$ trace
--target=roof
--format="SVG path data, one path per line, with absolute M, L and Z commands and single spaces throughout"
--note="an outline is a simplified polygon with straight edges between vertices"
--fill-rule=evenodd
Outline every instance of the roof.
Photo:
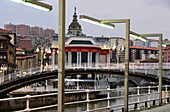
M 72 22 L 69 26 L 69 30 L 74 29 L 81 30 L 81 25 L 78 23 L 76 11 L 76 6 L 75 8 L 75 12 L 74 13 Z
M 0 32 L 7 33 L 13 33 L 13 32 L 0 28 Z
M 26 51 L 20 48 L 16 48 L 16 51 Z
M 157 47 L 141 47 L 135 46 L 131 46 L 128 48 L 137 49 L 142 49 L 155 50 L 159 50 L 159 48 Z
M 11 37 L 7 35 L 0 35 L 0 39 L 2 40 L 6 40 L 9 39 L 10 41 Z
M 110 37 L 110 39 L 121 39 L 126 40 L 124 38 L 120 37 Z
M 34 55 L 29 55 L 27 56 L 16 56 L 16 59 L 25 59 L 34 58 L 36 56 Z
M 148 59 L 140 61 L 141 62 L 160 62 L 158 61 L 160 60 L 156 59 L 150 58 L 152 59 Z

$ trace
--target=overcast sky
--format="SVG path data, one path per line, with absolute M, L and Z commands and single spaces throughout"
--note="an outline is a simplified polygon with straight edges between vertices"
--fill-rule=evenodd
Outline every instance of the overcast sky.
M 131 21 L 131 30 L 132 30 L 139 33 L 162 33 L 164 34 L 164 38 L 169 38 L 170 40 L 170 0 L 66 0 L 66 34 L 67 32 L 68 26 L 71 22 L 72 20 L 72 16 L 74 12 L 74 8 L 76 5 L 78 15 L 84 14 L 93 17 L 97 19 L 130 19 Z M 26 6 L 12 2 L 9 0 L 0 0 L 0 27 L 4 29 L 4 24 L 12 23 L 15 24 L 26 24 L 32 26 L 39 26 L 45 28 L 51 28 L 56 30 L 56 34 L 58 31 L 58 0 L 45 0 L 45 2 L 52 5 L 54 9 L 50 12 L 46 12 Z M 116 28 L 113 30 L 108 29 L 100 27 L 81 21 L 78 22 L 81 24 L 83 33 L 90 36 L 102 36 L 102 35 L 110 37 L 124 37 L 125 33 L 125 25 L 123 24 L 116 24 Z

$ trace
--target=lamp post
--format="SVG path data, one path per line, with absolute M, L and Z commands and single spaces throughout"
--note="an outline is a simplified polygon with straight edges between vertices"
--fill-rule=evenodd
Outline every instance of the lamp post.
M 165 46 L 162 44 L 163 34 L 138 34 L 131 31 L 131 33 L 130 31 L 131 35 L 135 36 L 140 39 L 146 42 L 146 37 L 159 37 L 159 105 L 162 105 L 162 46 Z
M 146 40 L 146 37 L 159 37 L 159 105 L 162 105 L 162 45 L 163 47 L 162 42 L 163 34 L 137 34 L 137 37 L 139 37 Z
M 58 52 L 59 50 L 58 57 L 58 112 L 64 112 L 64 85 L 65 69 L 65 0 L 59 0 L 59 19 L 58 34 L 59 32 L 58 41 Z
M 113 29 L 114 25 L 110 23 L 125 23 L 126 25 L 126 38 L 125 42 L 126 44 L 125 49 L 126 47 L 125 52 L 125 68 L 124 83 L 125 88 L 124 97 L 124 111 L 127 112 L 128 112 L 128 102 L 129 86 L 129 48 L 130 40 L 129 36 L 130 32 L 130 19 L 124 19 L 108 20 L 97 20 L 93 18 L 85 16 L 86 15 L 80 15 L 80 19 L 92 21 L 96 23 L 96 22 L 101 25 L 105 27 L 106 25 L 108 26 L 113 25 L 112 27 Z
M 7 68 L 4 64 L 3 66 L 2 64 L 1 69 L 3 73 L 3 75 L 2 80 L 3 78 L 2 82 L 6 81 L 5 80 L 4 76 L 5 78 L 5 72 L 7 69 Z

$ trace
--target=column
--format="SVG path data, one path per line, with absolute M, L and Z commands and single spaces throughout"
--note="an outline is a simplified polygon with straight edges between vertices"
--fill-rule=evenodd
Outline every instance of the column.
M 109 54 L 107 54 L 107 66 L 109 63 L 110 59 L 109 58 Z
M 53 69 L 54 71 L 55 61 L 55 49 L 53 49 L 52 52 L 52 63 Z
M 96 53 L 96 65 L 98 66 L 100 62 L 100 54 L 98 53 Z
M 70 52 L 68 52 L 68 65 L 71 65 L 72 63 L 72 53 Z
M 77 52 L 77 68 L 79 64 L 79 52 Z
M 88 52 L 88 64 L 87 64 L 89 68 L 90 58 L 89 60 L 90 56 L 90 52 Z
M 80 53 L 80 68 L 81 66 L 81 51 Z
M 92 52 L 89 52 L 89 63 L 91 67 L 92 65 Z

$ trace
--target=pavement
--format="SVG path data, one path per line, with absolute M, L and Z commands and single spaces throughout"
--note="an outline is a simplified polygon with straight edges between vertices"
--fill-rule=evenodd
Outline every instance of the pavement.
M 166 104 L 168 105 L 165 105 L 151 109 L 147 110 L 139 111 L 142 112 L 170 112 L 170 104 Z

